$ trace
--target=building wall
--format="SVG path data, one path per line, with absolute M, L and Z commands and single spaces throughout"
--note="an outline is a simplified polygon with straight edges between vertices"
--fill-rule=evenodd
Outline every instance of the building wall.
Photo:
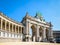
M 60 31 L 53 31 L 53 37 L 55 38 L 56 42 L 59 42 L 60 44 Z

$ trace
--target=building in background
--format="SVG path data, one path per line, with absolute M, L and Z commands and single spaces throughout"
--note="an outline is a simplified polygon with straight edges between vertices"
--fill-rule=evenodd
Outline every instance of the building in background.
M 29 16 L 29 14 L 27 12 L 26 15 L 22 20 L 21 23 L 17 22 L 14 20 L 13 20 L 10 18 L 6 16 L 2 13 L 0 13 L 0 41 L 28 41 L 37 42 L 44 41 L 42 42 L 49 41 L 51 40 L 49 39 L 53 39 L 53 35 L 52 26 L 51 22 L 46 22 L 42 15 L 40 13 L 36 13 L 36 16 L 34 17 Z
M 53 31 L 53 36 L 58 44 L 59 42 L 60 44 L 60 31 L 56 30 L 58 31 Z

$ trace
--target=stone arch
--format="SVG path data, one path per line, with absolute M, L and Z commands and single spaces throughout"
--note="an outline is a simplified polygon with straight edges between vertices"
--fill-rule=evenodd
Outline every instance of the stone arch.
M 36 29 L 35 25 L 31 25 L 30 30 L 32 34 L 30 34 L 31 36 L 31 40 L 34 41 L 34 39 L 32 38 L 36 37 Z
M 40 41 L 42 41 L 43 35 L 43 30 L 42 26 L 40 26 L 39 31 Z

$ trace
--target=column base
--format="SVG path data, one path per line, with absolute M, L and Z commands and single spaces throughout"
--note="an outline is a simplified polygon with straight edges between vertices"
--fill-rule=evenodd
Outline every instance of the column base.
M 33 36 L 33 40 L 32 38 L 33 42 L 37 41 L 35 39 L 35 36 Z
M 39 42 L 39 38 L 41 37 L 37 37 L 37 42 Z
M 30 35 L 26 35 L 25 40 L 26 38 L 26 42 L 31 42 L 31 36 Z

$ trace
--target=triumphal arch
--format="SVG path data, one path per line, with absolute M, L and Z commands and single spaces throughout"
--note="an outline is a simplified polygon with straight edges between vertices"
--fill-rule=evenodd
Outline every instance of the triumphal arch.
M 18 21 L 13 20 L 7 16 L 2 13 L 0 13 L 0 42 L 1 42 L 5 41 L 3 42 L 9 41 L 7 42 L 14 41 L 21 41 L 19 42 L 28 41 L 36 42 L 45 41 L 49 41 L 49 39 L 53 38 L 53 35 L 52 26 L 51 22 L 46 22 L 42 15 L 40 13 L 36 13 L 36 16 L 32 17 L 31 15 L 30 17 L 28 13 L 26 13 L 26 15 L 22 20 L 21 22 L 16 22 Z
M 33 42 L 38 41 L 36 42 L 42 41 L 46 41 L 50 39 L 51 38 L 53 38 L 52 29 L 51 31 L 52 27 L 52 26 L 51 22 L 46 22 L 42 15 L 40 13 L 36 13 L 36 16 L 34 17 L 28 15 L 30 14 L 26 13 L 26 16 L 23 18 L 22 23 L 23 23 L 25 27 L 25 32 L 24 30 L 25 34 L 24 32 L 25 36 L 25 40 L 28 41 L 35 41 Z

